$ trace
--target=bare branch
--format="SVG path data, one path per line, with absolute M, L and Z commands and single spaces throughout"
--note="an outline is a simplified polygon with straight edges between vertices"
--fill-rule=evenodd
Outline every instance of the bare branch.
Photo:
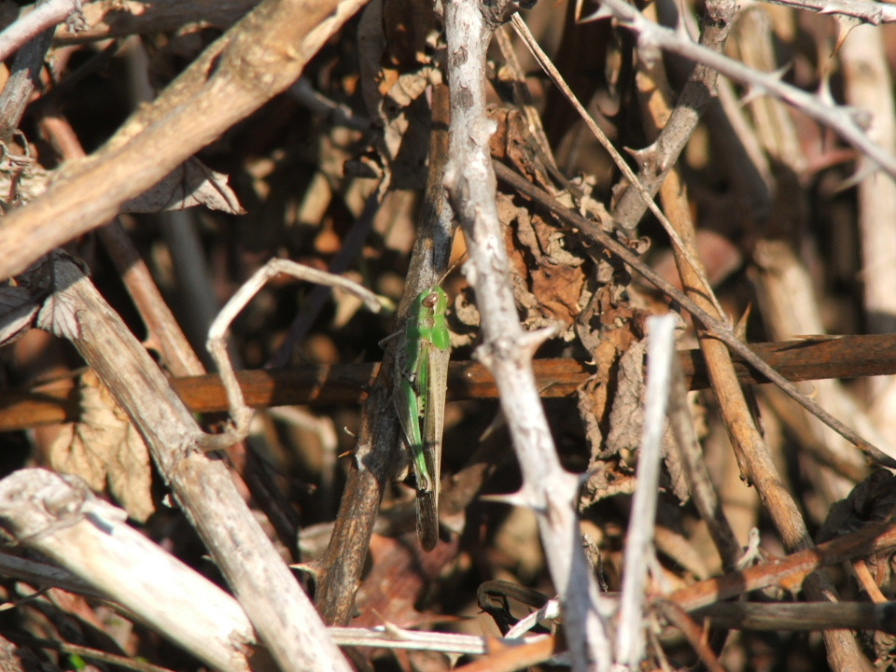
M 55 290 L 43 303 L 38 326 L 71 341 L 84 359 L 92 366 L 144 438 L 161 473 L 227 579 L 263 642 L 284 672 L 311 669 L 349 670 L 347 662 L 327 635 L 317 613 L 239 493 L 225 464 L 201 451 L 207 444 L 207 438 L 191 413 L 173 391 L 164 374 L 76 264 L 57 253 L 49 269 Z M 43 277 L 38 270 L 32 272 L 36 281 Z
M 0 60 L 4 60 L 40 33 L 55 26 L 65 20 L 72 14 L 81 10 L 81 0 L 48 0 L 42 3 L 37 3 L 33 10 L 6 28 L 0 35 Z
M 868 112 L 841 106 L 831 106 L 818 97 L 781 81 L 779 73 L 762 73 L 686 39 L 672 31 L 648 20 L 632 6 L 620 0 L 602 0 L 602 4 L 609 9 L 621 24 L 639 34 L 639 39 L 713 68 L 722 74 L 778 98 L 799 109 L 812 118 L 834 129 L 842 138 L 867 155 L 892 177 L 896 179 L 896 156 L 872 142 L 865 131 Z
M 763 0 L 769 3 L 814 11 L 824 14 L 834 14 L 852 17 L 876 26 L 885 23 L 896 22 L 896 7 L 890 4 L 865 0 Z
M 151 104 L 141 107 L 106 145 L 85 160 L 65 165 L 55 183 L 40 197 L 5 218 L 0 235 L 0 277 L 6 278 L 22 271 L 42 255 L 70 239 L 96 227 L 118 214 L 123 204 L 147 190 L 200 149 L 218 138 L 224 131 L 259 108 L 266 101 L 293 84 L 322 43 L 362 6 L 366 0 L 266 0 L 212 45 Z
M 93 495 L 85 483 L 76 477 L 66 477 L 41 469 L 24 469 L 0 481 L 0 515 L 6 528 L 22 544 L 39 551 L 94 587 L 104 596 L 126 607 L 146 623 L 212 667 L 230 672 L 248 672 L 251 667 L 245 652 L 256 641 L 249 621 L 236 601 L 219 588 L 128 526 L 126 513 Z
M 518 499 L 536 510 L 550 570 L 565 610 L 574 670 L 609 669 L 612 664 L 606 622 L 599 612 L 601 598 L 582 549 L 573 499 L 577 490 L 575 477 L 564 471 L 559 463 L 532 372 L 531 356 L 546 334 L 525 334 L 520 324 L 513 297 L 503 231 L 496 207 L 496 181 L 489 153 L 489 139 L 496 127 L 486 116 L 485 80 L 486 52 L 494 27 L 510 5 L 490 6 L 491 15 L 485 16 L 486 8 L 473 0 L 452 0 L 445 5 L 445 28 L 448 47 L 448 79 L 451 89 L 451 139 L 445 181 L 454 213 L 465 231 L 470 247 L 470 261 L 465 269 L 474 286 L 483 324 L 484 342 L 478 354 L 493 371 L 499 387 L 503 409 L 523 473 L 524 485 Z
M 659 490 L 660 467 L 662 458 L 662 439 L 666 422 L 666 412 L 671 386 L 671 370 L 675 353 L 675 328 L 677 320 L 673 314 L 649 318 L 649 357 L 651 365 L 647 379 L 644 428 L 638 462 L 638 485 L 632 506 L 631 521 L 626 541 L 625 565 L 616 642 L 616 663 L 632 670 L 637 669 L 645 653 L 645 640 L 644 635 L 647 574 L 650 564 L 649 559 L 655 555 L 653 534 Z

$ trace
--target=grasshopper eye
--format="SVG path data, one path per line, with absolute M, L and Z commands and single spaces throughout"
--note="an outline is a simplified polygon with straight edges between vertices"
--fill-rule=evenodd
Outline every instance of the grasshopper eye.
M 437 305 L 439 298 L 437 292 L 432 292 L 425 297 L 422 301 L 422 305 L 427 308 L 432 309 Z

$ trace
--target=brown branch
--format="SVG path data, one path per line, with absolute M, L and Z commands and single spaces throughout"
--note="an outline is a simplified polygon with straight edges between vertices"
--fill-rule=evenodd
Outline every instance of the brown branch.
M 896 374 L 896 334 L 833 337 L 823 339 L 751 344 L 750 350 L 793 382 L 834 378 L 851 378 Z M 271 370 L 244 370 L 236 373 L 248 405 L 257 408 L 293 405 L 353 404 L 363 400 L 378 373 L 379 363 L 312 365 Z M 0 395 L 0 432 L 78 420 L 77 393 L 66 387 L 49 385 L 27 392 L 7 392 Z M 570 397 L 593 374 L 588 366 L 574 359 L 536 359 L 533 363 L 537 383 L 543 398 Z M 455 361 L 449 366 L 449 400 L 497 398 L 498 392 L 492 375 L 484 365 L 471 361 Z M 227 410 L 227 400 L 218 375 L 210 374 L 172 379 L 172 386 L 193 412 L 203 413 Z M 699 350 L 680 351 L 682 369 L 689 389 L 706 389 L 709 385 L 705 362 Z M 740 384 L 764 384 L 772 382 L 735 355 L 734 366 Z
M 802 550 L 814 546 L 796 501 L 785 485 L 766 441 L 750 411 L 744 391 L 734 371 L 731 353 L 723 343 L 712 337 L 711 331 L 704 327 L 698 330 L 700 345 L 707 363 L 719 409 L 742 474 L 756 489 L 775 526 L 789 550 Z M 679 235 L 684 249 L 673 248 L 674 257 L 686 294 L 695 304 L 721 322 L 723 317 L 710 285 L 703 280 L 705 272 L 692 266 L 689 260 L 699 257 L 695 244 L 696 231 L 685 186 L 677 165 L 672 165 L 661 184 L 660 191 L 667 217 Z M 639 88 L 646 93 L 656 91 L 649 99 L 641 95 L 646 117 L 652 124 L 647 133 L 656 133 L 670 113 L 664 94 L 668 89 L 662 59 L 645 59 L 638 75 Z M 862 656 L 855 640 L 847 630 L 823 632 L 831 666 L 837 670 L 853 669 Z M 806 581 L 805 591 L 809 599 L 818 602 L 838 599 L 836 590 L 827 575 L 817 574 Z M 729 553 L 723 560 L 728 569 L 738 560 L 729 554 L 733 550 L 728 546 Z M 711 75 L 710 87 L 716 75 L 705 68 L 699 68 Z M 663 132 L 671 130 L 669 122 Z
M 384 366 L 373 381 L 371 394 L 364 404 L 357 448 L 327 552 L 321 563 L 317 604 L 326 623 L 333 625 L 346 625 L 350 622 L 373 528 L 383 491 L 392 479 L 398 454 L 398 420 L 392 397 L 393 384 L 392 367 L 401 339 L 395 339 L 384 360 Z M 421 222 L 399 311 L 399 319 L 405 316 L 418 293 L 438 282 L 448 268 L 452 238 L 452 220 L 442 184 L 448 144 L 447 127 L 449 112 L 447 87 L 435 86 L 432 95 L 433 128 L 431 133 L 426 193 L 421 213 Z M 358 390 L 371 388 L 370 379 L 363 386 L 354 388 L 356 395 Z
M 715 652 L 708 643 L 707 632 L 679 606 L 673 602 L 665 600 L 656 600 L 655 605 L 665 618 L 682 632 L 707 669 L 713 672 L 725 672 L 725 668 L 721 664 Z
M 635 253 L 602 230 L 599 224 L 588 220 L 560 204 L 549 194 L 496 161 L 494 168 L 499 179 L 576 228 L 585 236 L 620 258 L 630 267 L 689 312 L 707 331 L 710 335 L 724 342 L 734 353 L 738 354 L 771 380 L 783 391 L 827 425 L 882 465 L 896 467 L 896 458 L 867 441 L 799 390 L 772 367 L 757 357 L 733 331 L 730 325 L 715 318 L 639 259 Z
M 693 133 L 702 114 L 714 95 L 718 72 L 702 64 L 697 64 L 684 87 L 674 109 L 667 115 L 668 119 L 658 136 L 650 146 L 639 153 L 639 159 L 642 163 L 638 178 L 651 195 L 655 194 L 665 180 L 668 173 L 676 164 L 680 154 Z M 707 2 L 700 43 L 716 51 L 723 51 L 736 7 L 730 0 Z M 622 195 L 613 212 L 614 219 L 626 232 L 633 233 L 648 206 L 636 189 L 628 188 Z M 656 59 L 659 65 L 663 59 Z
M 510 672 L 542 663 L 558 652 L 558 642 L 556 636 L 552 635 L 533 643 L 510 647 L 501 647 L 494 652 L 474 662 L 456 669 L 456 672 Z
M 672 600 L 690 612 L 717 602 L 735 597 L 745 593 L 774 586 L 793 592 L 798 591 L 806 577 L 817 570 L 856 557 L 863 557 L 896 548 L 896 523 L 887 521 L 868 525 L 853 533 L 844 535 L 814 548 L 792 554 L 784 558 L 777 558 L 747 569 L 697 583 L 669 594 L 664 598 Z
M 21 272 L 42 255 L 69 240 L 91 230 L 118 214 L 123 204 L 152 187 L 200 149 L 214 141 L 232 125 L 252 114 L 265 102 L 291 85 L 323 42 L 363 5 L 365 0 L 266 0 L 212 45 L 151 104 L 141 107 L 108 143 L 89 158 L 66 165 L 57 180 L 42 196 L 5 218 L 0 234 L 0 277 L 6 278 Z
M 87 27 L 83 30 L 73 31 L 66 27 L 60 28 L 57 33 L 57 43 L 79 43 L 133 35 L 176 30 L 187 24 L 196 23 L 219 28 L 227 28 L 237 21 L 248 11 L 258 4 L 259 0 L 219 0 L 215 2 L 191 3 L 178 0 L 155 0 L 151 2 L 132 0 L 101 0 L 84 4 L 82 11 Z
M 829 602 L 785 603 L 764 604 L 739 602 L 726 602 L 709 606 L 698 611 L 694 616 L 709 618 L 714 626 L 725 628 L 758 630 L 799 631 L 842 629 L 857 630 L 874 630 L 896 634 L 896 603 L 890 602 L 879 604 L 860 602 L 833 603 Z
M 120 221 L 116 220 L 98 230 L 98 234 L 147 328 L 151 345 L 159 349 L 164 364 L 171 373 L 177 376 L 202 375 L 206 370 L 193 349 L 164 299 L 149 270 L 130 238 L 125 232 Z M 83 159 L 86 155 L 69 121 L 62 116 L 48 115 L 40 119 L 40 128 L 48 137 L 52 138 L 66 160 Z

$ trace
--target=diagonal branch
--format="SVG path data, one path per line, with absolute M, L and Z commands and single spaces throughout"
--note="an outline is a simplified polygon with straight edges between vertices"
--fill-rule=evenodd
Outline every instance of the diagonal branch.
M 149 189 L 196 152 L 217 139 L 228 128 L 256 111 L 260 106 L 292 84 L 325 40 L 337 31 L 367 0 L 266 0 L 208 48 L 180 77 L 173 82 L 154 102 L 139 109 L 108 143 L 84 161 L 68 163 L 51 187 L 33 202 L 6 217 L 0 230 L 0 279 L 19 273 L 48 251 L 102 224 L 118 214 L 123 204 Z
M 673 110 L 669 112 L 660 132 L 651 145 L 638 153 L 642 164 L 637 179 L 651 195 L 655 194 L 672 168 L 692 135 L 703 112 L 715 94 L 718 72 L 704 65 L 697 65 L 685 84 Z M 736 8 L 732 0 L 717 0 L 706 4 L 706 13 L 701 36 L 701 44 L 718 53 L 724 48 Z M 633 232 L 648 206 L 636 189 L 628 188 L 619 199 L 613 211 L 614 221 L 629 233 Z
M 284 672 L 311 669 L 349 670 L 348 664 L 327 634 L 315 610 L 239 493 L 224 462 L 202 451 L 207 438 L 191 413 L 172 390 L 167 378 L 82 271 L 72 262 L 57 254 L 50 270 L 54 291 L 42 304 L 38 326 L 70 341 L 88 364 L 94 367 L 120 407 L 125 411 L 146 442 L 156 464 L 185 514 L 198 532 L 274 660 Z M 41 276 L 33 271 L 35 280 Z
M 886 23 L 896 22 L 896 7 L 890 4 L 865 0 L 765 0 L 766 2 L 795 8 L 815 11 L 824 14 L 831 14 L 851 17 L 876 26 Z
M 622 0 L 601 0 L 603 6 L 610 10 L 619 23 L 637 33 L 641 41 L 661 48 L 710 67 L 730 78 L 774 96 L 799 109 L 815 120 L 832 128 L 846 141 L 867 155 L 892 177 L 896 179 L 896 156 L 873 142 L 866 133 L 868 111 L 827 104 L 819 96 L 808 93 L 782 81 L 778 73 L 762 73 L 682 37 L 671 30 L 660 26 L 648 20 L 644 15 Z
M 790 397 L 882 465 L 896 468 L 896 459 L 868 442 L 799 390 L 771 366 L 759 357 L 737 336 L 729 325 L 715 318 L 645 264 L 629 249 L 604 232 L 599 225 L 584 218 L 559 203 L 551 196 L 505 166 L 495 163 L 495 171 L 501 180 L 526 196 L 533 199 L 571 225 L 577 228 L 586 236 L 621 258 L 624 262 L 675 301 L 701 323 L 710 335 L 719 339 L 760 373 L 778 386 Z

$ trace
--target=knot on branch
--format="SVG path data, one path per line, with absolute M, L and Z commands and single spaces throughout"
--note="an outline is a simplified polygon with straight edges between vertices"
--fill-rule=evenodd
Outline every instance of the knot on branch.
M 535 5 L 535 0 L 484 0 L 481 6 L 481 10 L 489 28 L 493 31 L 508 21 L 515 13 L 521 9 L 529 9 Z
M 58 527 L 73 524 L 83 519 L 85 503 L 93 497 L 86 484 L 77 477 L 64 476 L 42 469 L 22 469 L 5 478 L 0 489 L 0 519 L 8 533 L 19 540 L 54 530 Z

